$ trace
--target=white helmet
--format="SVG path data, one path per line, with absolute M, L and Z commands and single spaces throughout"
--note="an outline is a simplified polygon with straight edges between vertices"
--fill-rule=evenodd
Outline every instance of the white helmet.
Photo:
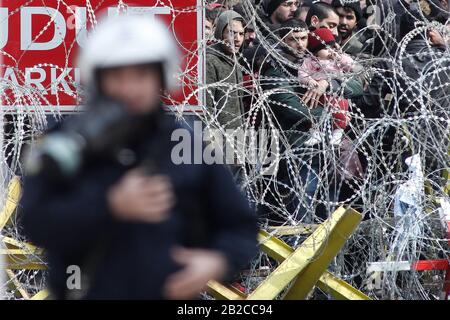
M 178 83 L 175 76 L 179 70 L 179 53 L 178 48 L 172 35 L 163 23 L 155 19 L 150 19 L 144 16 L 128 16 L 122 15 L 111 18 L 107 18 L 98 25 L 88 38 L 85 47 L 81 52 L 78 59 L 78 65 L 81 69 L 82 77 L 83 81 L 88 84 L 94 81 L 94 75 L 97 69 L 149 63 L 161 63 L 162 65 L 164 82 L 167 90 L 172 90 L 176 88 Z

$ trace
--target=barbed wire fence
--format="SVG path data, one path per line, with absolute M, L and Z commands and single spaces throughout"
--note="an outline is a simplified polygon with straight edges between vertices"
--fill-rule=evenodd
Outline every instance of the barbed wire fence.
M 351 141 L 349 149 L 364 161 L 364 172 L 341 179 L 340 174 L 345 167 L 338 148 L 329 144 L 326 139 L 315 148 L 290 144 L 289 132 L 284 132 L 274 112 L 273 108 L 292 109 L 273 100 L 274 95 L 284 93 L 286 89 L 266 89 L 268 84 L 288 83 L 297 88 L 301 87 L 297 76 L 282 78 L 268 78 L 254 70 L 254 65 L 240 52 L 233 55 L 235 68 L 248 75 L 241 83 L 228 84 L 223 81 L 195 86 L 174 114 L 181 122 L 187 119 L 185 111 L 193 94 L 206 97 L 215 88 L 223 92 L 223 100 L 234 94 L 249 101 L 249 108 L 234 117 L 240 124 L 231 131 L 218 120 L 223 110 L 223 101 L 218 101 L 196 114 L 207 130 L 218 130 L 235 150 L 240 164 L 236 166 L 239 185 L 255 209 L 269 211 L 269 216 L 261 216 L 260 222 L 262 229 L 277 223 L 286 226 L 320 223 L 340 206 L 352 207 L 364 215 L 364 220 L 329 267 L 333 273 L 375 299 L 436 299 L 440 297 L 445 275 L 444 271 L 399 271 L 396 267 L 381 271 L 371 271 L 370 265 L 375 262 L 412 263 L 421 260 L 449 259 L 449 249 L 445 219 L 446 204 L 450 201 L 446 187 L 448 183 L 446 173 L 449 169 L 450 82 L 441 80 L 440 74 L 449 74 L 450 60 L 448 41 L 444 52 L 440 55 L 429 49 L 421 53 L 432 57 L 417 78 L 410 78 L 404 64 L 415 59 L 406 49 L 416 36 L 425 36 L 430 27 L 436 29 L 445 37 L 449 36 L 449 26 L 433 22 L 421 24 L 400 41 L 395 37 L 396 23 L 392 1 L 379 2 L 385 19 L 375 29 L 370 26 L 360 29 L 358 34 L 370 29 L 381 43 L 381 51 L 376 54 L 358 56 L 355 61 L 363 67 L 356 71 L 339 76 L 343 84 L 357 77 L 364 78 L 367 85 L 375 78 L 382 79 L 380 86 L 389 88 L 390 96 L 375 97 L 380 106 L 390 106 L 377 117 L 367 117 L 362 107 L 352 100 L 348 114 L 351 119 L 345 135 Z M 5 191 L 12 176 L 21 173 L 23 145 L 30 144 L 45 130 L 47 123 L 46 113 L 39 106 L 50 104 L 44 94 L 32 86 L 18 85 L 3 76 L 1 94 L 2 104 L 37 106 L 29 109 L 16 108 L 14 114 L 3 111 L 4 128 L 2 149 L 3 187 Z M 277 68 L 298 70 L 299 66 L 280 54 L 279 46 L 282 41 L 260 17 L 260 10 L 248 0 L 242 0 L 241 4 L 249 23 L 258 26 L 255 31 L 260 44 L 265 53 L 262 63 L 275 63 Z M 12 283 L 18 280 L 31 295 L 45 287 L 45 272 L 38 270 L 20 270 L 8 275 L 4 286 L 7 300 L 17 298 Z M 248 293 L 253 290 L 278 264 L 261 252 L 242 276 L 241 282 Z M 316 166 L 310 159 L 320 159 L 319 169 L 316 173 L 317 188 L 312 195 L 306 193 L 308 186 L 299 174 Z M 20 214 L 1 231 L 2 236 L 26 242 L 20 233 Z M 195 59 L 211 45 L 210 40 L 206 39 L 193 48 L 184 48 L 188 60 Z M 205 7 L 177 8 L 169 1 L 159 1 L 156 5 L 169 7 L 174 18 L 183 12 L 195 12 Z M 317 124 L 321 131 L 331 133 L 332 113 L 326 111 Z M 102 4 L 86 0 L 89 24 L 96 25 L 96 8 Z M 192 69 L 180 70 L 179 78 L 185 86 L 191 86 Z M 26 75 L 15 64 L 2 64 L 2 68 L 13 68 L 20 83 L 24 84 Z M 305 235 L 283 236 L 292 247 L 300 245 Z M 244 142 L 230 143 L 239 130 L 250 133 Z M 398 209 L 398 200 L 409 194 L 413 199 L 409 206 Z M 269 141 L 276 140 L 276 146 L 261 143 L 257 133 L 266 132 Z M 286 167 L 287 179 L 278 180 L 281 165 Z M 20 59 L 1 49 L 0 54 L 16 62 Z M 126 10 L 128 1 L 117 1 L 119 10 Z M 319 298 L 326 295 L 317 290 L 309 298 Z M 75 79 L 69 79 L 69 85 L 78 88 Z M 405 110 L 404 104 L 417 107 L 413 110 Z M 68 4 L 61 0 L 59 6 L 70 8 Z M 405 162 L 408 155 L 412 158 L 409 167 Z M 53 115 L 58 120 L 62 115 L 55 111 Z M 53 66 L 63 71 L 66 66 Z M 225 43 L 218 38 L 213 43 Z M 391 147 L 386 149 L 386 138 Z M 9 16 L 19 13 L 13 10 Z

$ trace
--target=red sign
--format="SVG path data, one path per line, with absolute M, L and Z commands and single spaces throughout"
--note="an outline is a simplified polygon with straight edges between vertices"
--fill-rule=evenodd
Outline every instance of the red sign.
M 180 93 L 166 99 L 165 104 L 174 106 L 183 104 L 192 108 L 201 104 L 196 93 L 197 86 L 202 80 L 202 63 L 198 63 L 201 56 L 200 50 L 203 30 L 201 0 L 137 0 L 127 1 L 109 0 L 99 1 L 77 0 L 60 1 L 56 0 L 39 1 L 21 0 L 0 0 L 0 53 L 2 61 L 0 75 L 3 79 L 2 105 L 12 109 L 23 107 L 34 108 L 41 106 L 46 110 L 75 111 L 80 105 L 79 86 L 81 69 L 76 68 L 74 59 L 86 40 L 87 29 L 91 28 L 102 14 L 114 15 L 121 11 L 125 11 L 129 14 L 147 15 L 149 19 L 162 19 L 173 33 L 180 48 L 183 58 Z

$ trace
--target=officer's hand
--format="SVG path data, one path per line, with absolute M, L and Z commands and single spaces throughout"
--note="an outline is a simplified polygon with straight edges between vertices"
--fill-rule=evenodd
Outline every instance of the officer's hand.
M 207 282 L 210 280 L 220 280 L 225 276 L 227 268 L 227 262 L 225 256 L 218 251 L 201 249 L 193 249 L 177 248 L 173 250 L 173 259 L 178 263 L 185 267 L 180 271 L 171 275 L 167 280 L 165 287 L 165 294 L 168 299 L 189 299 L 196 298 L 200 293 L 206 289 Z
M 110 189 L 107 196 L 110 209 L 115 217 L 122 220 L 152 223 L 156 223 L 161 222 L 168 218 L 170 210 L 173 206 L 175 202 L 175 198 L 169 178 L 165 176 L 161 175 L 148 176 L 139 170 L 133 170 L 128 173 L 115 185 Z

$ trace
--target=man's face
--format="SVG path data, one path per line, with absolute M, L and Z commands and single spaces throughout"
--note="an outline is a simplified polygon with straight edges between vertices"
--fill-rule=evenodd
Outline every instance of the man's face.
M 212 38 L 213 30 L 213 23 L 209 20 L 206 19 L 205 22 L 205 35 L 206 39 L 210 39 Z
M 232 20 L 227 26 L 224 30 L 223 33 L 223 39 L 227 45 L 227 50 L 232 53 L 234 52 L 238 52 L 242 45 L 243 45 L 244 37 L 244 27 L 241 21 L 236 20 Z
M 272 23 L 279 24 L 280 24 L 292 18 L 294 18 L 296 10 L 298 9 L 299 5 L 299 1 L 297 0 L 288 0 L 281 4 L 272 14 L 270 18 L 271 18 Z
M 296 31 L 298 32 L 293 31 L 288 34 L 283 40 L 283 42 L 297 53 L 299 54 L 304 53 L 308 45 L 308 32 L 306 31 Z
M 346 39 L 351 36 L 351 35 L 357 24 L 356 16 L 353 10 L 351 9 L 346 8 L 342 7 L 340 7 L 335 10 L 338 12 L 339 16 L 339 22 L 338 31 L 340 36 L 344 39 Z
M 253 45 L 253 43 L 256 39 L 256 34 L 255 30 L 249 28 L 245 30 L 244 41 L 244 43 L 246 47 L 252 47 Z
M 161 84 L 161 76 L 159 68 L 149 65 L 137 65 L 135 66 L 129 66 L 105 69 L 100 71 L 99 77 L 101 90 L 106 96 L 115 99 L 124 103 L 129 112 L 135 114 L 144 114 L 155 110 L 158 106 L 160 96 Z
M 311 19 L 311 26 L 312 26 L 318 29 L 319 28 L 328 28 L 336 38 L 338 36 L 338 32 L 337 28 L 339 24 L 339 17 L 336 13 L 332 12 L 330 12 L 329 16 L 321 20 L 319 20 L 317 16 L 312 16 Z

